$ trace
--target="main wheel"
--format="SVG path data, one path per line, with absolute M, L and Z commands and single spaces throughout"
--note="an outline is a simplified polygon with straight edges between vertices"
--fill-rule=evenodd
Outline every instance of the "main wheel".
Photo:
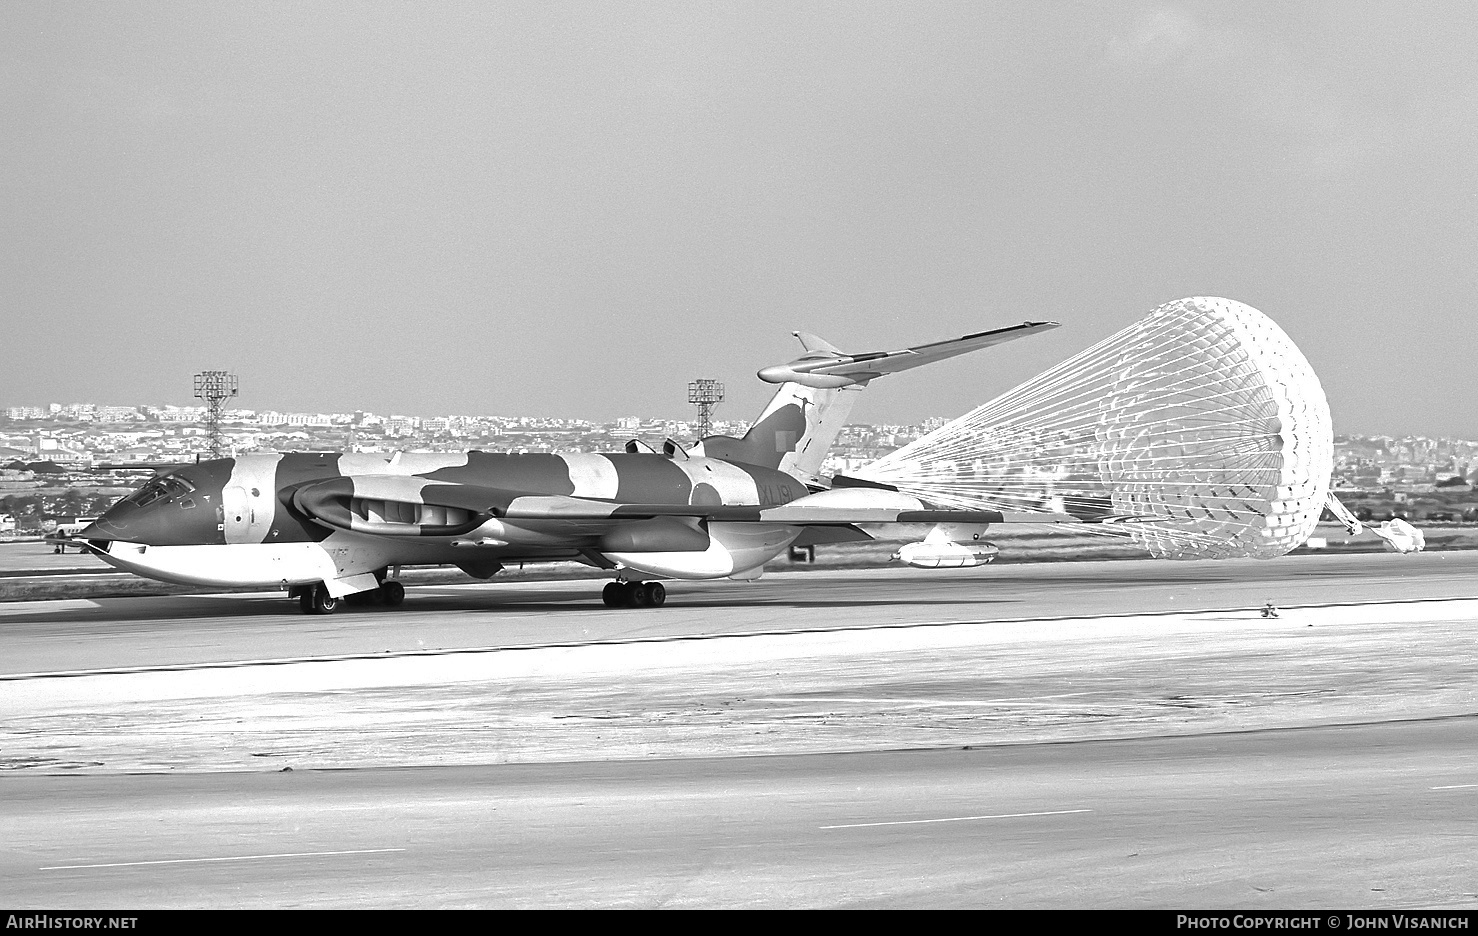
M 643 582 L 633 582 L 628 585 L 629 604 L 634 607 L 645 607 L 651 605 L 650 591 L 647 583 Z
M 332 614 L 338 610 L 340 603 L 340 599 L 331 595 L 325 586 L 319 585 L 314 589 L 312 603 L 314 613 L 321 614 Z
M 310 614 L 314 613 L 313 594 L 312 590 L 304 590 L 299 593 L 298 597 L 298 601 L 300 608 L 304 614 Z
M 380 589 L 385 605 L 391 607 L 399 606 L 403 602 L 405 595 L 405 588 L 399 581 L 387 580 L 382 585 Z
M 602 591 L 602 599 L 605 605 L 609 607 L 618 607 L 624 605 L 626 596 L 622 583 L 612 581 L 606 585 Z
M 649 604 L 654 607 L 659 607 L 665 604 L 666 594 L 665 586 L 660 582 L 650 582 L 645 584 L 645 589 Z

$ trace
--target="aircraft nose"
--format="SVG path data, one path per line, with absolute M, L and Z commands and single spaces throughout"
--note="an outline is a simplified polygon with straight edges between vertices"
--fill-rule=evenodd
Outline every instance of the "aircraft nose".
M 77 534 L 77 538 L 88 540 L 115 540 L 127 538 L 129 524 L 121 519 L 119 508 L 115 506 L 107 511 L 92 523 Z
M 77 534 L 77 539 L 92 540 L 104 540 L 117 538 L 115 536 L 103 531 L 103 522 L 101 518 L 89 525 Z
M 794 380 L 795 372 L 789 365 L 774 365 L 763 368 L 756 373 L 759 379 L 768 383 L 779 384 Z
M 152 504 L 141 508 L 130 504 L 124 504 L 110 510 L 83 532 L 87 537 L 153 545 L 176 545 L 180 532 L 173 527 L 169 513 L 158 504 Z

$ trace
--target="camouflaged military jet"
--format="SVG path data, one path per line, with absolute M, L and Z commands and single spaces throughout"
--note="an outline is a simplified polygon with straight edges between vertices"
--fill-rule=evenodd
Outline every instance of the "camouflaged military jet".
M 832 486 L 820 474 L 821 464 L 862 389 L 879 377 L 1054 328 L 1056 322 L 1025 323 L 898 351 L 848 355 L 812 335 L 797 333 L 805 353 L 795 361 L 759 370 L 758 377 L 781 388 L 743 438 L 709 436 L 687 449 L 669 439 L 659 452 L 634 441 L 614 454 L 395 453 L 390 455 L 312 453 L 252 454 L 185 465 L 149 481 L 77 535 L 99 558 L 116 567 L 158 580 L 204 586 L 278 588 L 297 600 L 305 613 L 331 614 L 348 598 L 398 606 L 406 591 L 395 577 L 402 566 L 454 564 L 476 579 L 489 579 L 508 564 L 575 560 L 615 574 L 601 595 L 609 606 L 659 606 L 666 600 L 662 579 L 758 578 L 766 562 L 792 546 L 863 539 L 901 524 L 923 524 L 930 534 L 914 552 L 948 565 L 966 554 L 988 561 L 988 544 L 970 545 L 990 523 L 1016 519 L 993 511 L 938 510 L 911 496 L 878 486 Z M 1042 523 L 1042 513 L 1018 518 Z

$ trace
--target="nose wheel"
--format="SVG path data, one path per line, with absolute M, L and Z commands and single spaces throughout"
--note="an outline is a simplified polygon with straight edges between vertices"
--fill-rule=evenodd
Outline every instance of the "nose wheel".
M 333 614 L 347 603 L 382 605 L 388 607 L 398 607 L 405 599 L 405 588 L 399 581 L 387 580 L 378 588 L 348 596 L 347 599 L 332 596 L 324 585 L 320 584 L 304 588 L 296 593 L 300 608 L 304 614 Z
M 324 585 L 319 584 L 299 593 L 298 598 L 299 605 L 302 611 L 307 614 L 333 614 L 338 610 L 342 603 L 341 599 L 330 594 Z
M 602 600 L 607 607 L 658 607 L 665 604 L 666 594 L 665 586 L 660 582 L 625 582 L 615 581 L 607 584 L 602 592 Z

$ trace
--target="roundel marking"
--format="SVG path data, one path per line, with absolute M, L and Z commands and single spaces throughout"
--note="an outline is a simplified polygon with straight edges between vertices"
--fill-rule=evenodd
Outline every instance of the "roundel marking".
M 723 505 L 723 499 L 715 487 L 707 483 L 700 482 L 693 487 L 690 503 L 697 506 L 719 506 Z

